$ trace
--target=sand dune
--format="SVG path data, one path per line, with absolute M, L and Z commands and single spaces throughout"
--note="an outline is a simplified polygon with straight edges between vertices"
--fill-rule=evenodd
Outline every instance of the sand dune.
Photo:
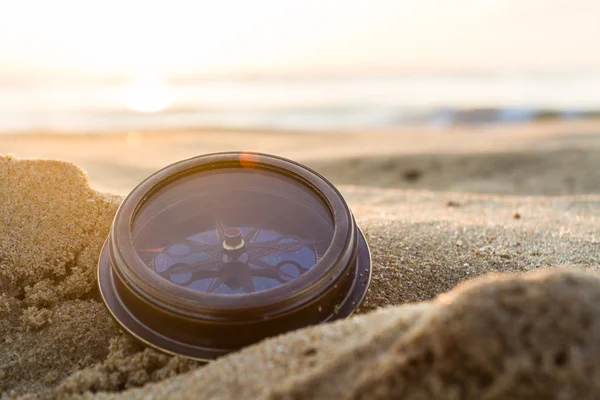
M 373 253 L 373 282 L 358 315 L 352 319 L 302 330 L 265 341 L 203 367 L 179 357 L 170 357 L 139 346 L 120 332 L 102 306 L 95 284 L 96 258 L 121 197 L 99 193 L 90 188 L 84 171 L 70 163 L 0 157 L 0 363 L 0 388 L 5 396 L 22 395 L 26 398 L 147 398 L 193 398 L 199 395 L 220 398 L 489 398 L 595 398 L 600 396 L 600 346 L 600 274 L 600 194 L 597 188 L 597 136 L 588 133 L 578 138 L 551 134 L 501 140 L 507 151 L 531 151 L 536 142 L 535 157 L 507 155 L 507 164 L 481 155 L 485 144 L 459 142 L 463 156 L 447 155 L 440 170 L 428 167 L 430 158 L 397 152 L 380 159 L 367 151 L 360 157 L 349 146 L 327 160 L 306 150 L 306 159 L 339 182 L 369 184 L 368 176 L 376 176 L 371 187 L 344 184 L 342 190 L 367 237 Z M 519 185 L 514 163 L 531 163 L 529 173 Z M 96 175 L 94 187 L 107 186 L 114 171 Z M 403 176 L 408 166 L 425 171 L 416 180 Z M 129 176 L 119 185 L 123 188 L 135 179 Z M 496 272 L 517 274 L 501 277 L 487 275 Z M 141 169 L 152 168 L 152 162 L 139 164 Z M 475 283 L 464 282 L 486 275 Z M 395 180 L 384 174 L 400 175 Z

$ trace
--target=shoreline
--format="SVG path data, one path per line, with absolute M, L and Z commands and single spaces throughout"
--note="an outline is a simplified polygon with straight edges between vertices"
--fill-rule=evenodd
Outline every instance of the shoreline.
M 35 157 L 73 161 L 87 171 L 93 188 L 123 195 L 151 173 L 174 162 L 201 154 L 230 150 L 255 151 L 276 154 L 302 162 L 322 173 L 335 184 L 356 184 L 370 186 L 441 191 L 472 191 L 482 193 L 562 195 L 593 192 L 600 184 L 598 174 L 600 170 L 600 120 L 596 121 L 525 124 L 508 128 L 499 127 L 457 128 L 443 130 L 419 128 L 400 130 L 326 134 L 318 136 L 313 134 L 226 130 L 184 131 L 114 132 L 106 135 L 88 134 L 43 134 L 39 133 L 0 135 L 0 154 L 13 154 L 21 158 Z M 583 170 L 592 177 L 582 177 L 577 170 Z
M 544 119 L 528 121 L 521 121 L 509 124 L 459 124 L 452 126 L 429 126 L 425 124 L 413 124 L 395 127 L 370 129 L 323 129 L 315 131 L 309 131 L 302 129 L 257 128 L 247 128 L 212 126 L 202 126 L 192 125 L 175 128 L 157 129 L 148 127 L 136 129 L 122 128 L 113 128 L 100 131 L 88 130 L 72 130 L 38 129 L 19 131 L 8 131 L 0 132 L 0 137 L 18 137 L 22 136 L 37 137 L 54 137 L 58 138 L 71 137 L 75 138 L 80 137 L 108 136 L 121 135 L 131 132 L 136 132 L 146 135 L 161 135 L 175 133 L 183 134 L 207 132 L 229 134 L 237 133 L 250 134 L 278 134 L 326 135 L 362 134 L 371 133 L 379 134 L 384 133 L 409 133 L 413 132 L 430 133 L 498 133 L 498 131 L 529 131 L 533 129 L 552 130 L 562 126 L 568 130 L 581 129 L 589 130 L 600 125 L 600 116 L 588 118 L 560 119 L 556 120 L 550 119 Z

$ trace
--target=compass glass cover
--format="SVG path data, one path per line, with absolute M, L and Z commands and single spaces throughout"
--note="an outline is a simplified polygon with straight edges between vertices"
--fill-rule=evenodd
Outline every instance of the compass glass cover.
M 195 291 L 219 295 L 232 296 L 265 291 L 289 283 L 314 267 L 330 246 L 334 232 L 334 224 L 331 212 L 326 202 L 308 186 L 282 174 L 260 169 L 232 167 L 198 172 L 167 184 L 151 195 L 136 213 L 131 228 L 132 243 L 139 257 L 148 268 L 173 284 L 186 287 Z

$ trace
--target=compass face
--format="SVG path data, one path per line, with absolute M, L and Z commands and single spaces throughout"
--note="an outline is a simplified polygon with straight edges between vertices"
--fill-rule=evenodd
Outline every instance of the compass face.
M 333 235 L 333 220 L 325 202 L 314 192 L 289 178 L 268 171 L 233 169 L 203 172 L 166 186 L 149 201 L 139 212 L 133 227 L 134 245 L 140 258 L 157 274 L 173 283 L 196 291 L 224 295 L 238 295 L 263 291 L 286 284 L 311 269 L 326 251 Z M 174 205 L 171 199 L 176 193 L 179 200 Z

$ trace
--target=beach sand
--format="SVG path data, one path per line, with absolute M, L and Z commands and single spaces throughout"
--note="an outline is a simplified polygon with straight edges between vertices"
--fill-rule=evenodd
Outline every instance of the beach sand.
M 319 135 L 292 133 L 220 132 L 180 132 L 126 133 L 103 136 L 15 135 L 0 137 L 0 152 L 23 157 L 58 158 L 74 161 L 88 171 L 91 187 L 83 170 L 69 162 L 0 158 L 0 389 L 4 397 L 43 398 L 196 398 L 414 398 L 600 398 L 600 274 L 600 124 L 593 121 L 506 127 Z M 272 338 L 204 366 L 141 347 L 118 330 L 101 303 L 95 281 L 97 256 L 121 197 L 97 192 L 94 188 L 123 195 L 148 174 L 172 161 L 202 153 L 232 149 L 256 150 L 280 154 L 306 162 L 339 184 L 372 248 L 374 278 L 358 315 L 348 320 L 314 327 Z
M 211 152 L 239 150 L 265 152 L 290 158 L 314 167 L 336 184 L 343 184 L 430 190 L 503 194 L 547 195 L 597 193 L 600 180 L 600 170 L 597 152 L 600 147 L 600 120 L 551 122 L 511 126 L 460 127 L 444 129 L 409 128 L 396 131 L 315 134 L 298 132 L 249 132 L 217 130 L 153 132 L 119 132 L 107 134 L 32 134 L 0 135 L 0 153 L 26 157 L 72 161 L 86 171 L 93 188 L 103 192 L 125 195 L 140 181 L 158 169 L 183 159 Z

